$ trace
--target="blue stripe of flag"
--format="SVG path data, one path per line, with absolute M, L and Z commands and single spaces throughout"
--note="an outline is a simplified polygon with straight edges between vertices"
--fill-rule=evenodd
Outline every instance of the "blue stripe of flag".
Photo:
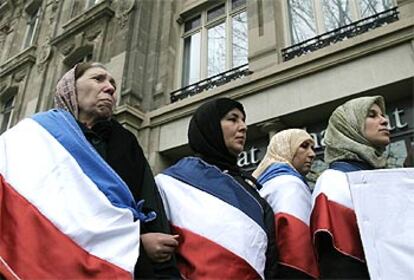
M 138 219 L 138 214 L 133 196 L 125 183 L 101 157 L 90 144 L 87 140 L 73 117 L 69 112 L 62 110 L 55 109 L 46 112 L 35 114 L 32 118 L 50 133 L 71 155 L 77 162 L 83 171 L 106 196 L 112 205 L 121 208 L 126 208 L 132 211 L 135 219 Z
M 258 201 L 242 186 L 229 175 L 224 175 L 219 169 L 207 164 L 199 158 L 192 157 L 188 157 L 181 160 L 173 166 L 163 171 L 162 173 L 195 187 L 220 199 L 238 209 L 244 213 L 257 223 L 261 228 L 265 229 L 263 218 L 263 210 Z

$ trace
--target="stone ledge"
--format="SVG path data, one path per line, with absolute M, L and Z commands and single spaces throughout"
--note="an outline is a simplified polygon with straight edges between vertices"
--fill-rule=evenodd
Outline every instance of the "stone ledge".
M 107 0 L 99 3 L 62 25 L 63 31 L 61 34 L 54 38 L 51 42 L 52 45 L 57 45 L 64 41 L 73 36 L 73 34 L 78 32 L 82 32 L 94 23 L 104 18 L 110 19 L 114 17 L 115 13 L 111 7 L 109 1 Z
M 25 49 L 21 52 L 13 57 L 12 57 L 0 66 L 0 77 L 2 77 L 12 72 L 17 69 L 22 67 L 26 65 L 33 65 L 36 61 L 36 51 L 37 47 L 33 45 L 33 46 L 29 47 Z

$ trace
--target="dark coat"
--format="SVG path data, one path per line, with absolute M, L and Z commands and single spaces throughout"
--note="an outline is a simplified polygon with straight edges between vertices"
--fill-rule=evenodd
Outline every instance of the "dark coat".
M 99 122 L 91 129 L 86 128 L 83 124 L 79 124 L 84 134 L 88 140 L 105 160 L 124 181 L 128 186 L 136 201 L 145 200 L 143 211 L 145 213 L 152 211 L 156 212 L 157 218 L 151 222 L 141 223 L 141 233 L 153 232 L 170 233 L 170 228 L 166 217 L 161 198 L 155 183 L 151 169 L 135 136 L 116 121 L 112 120 Z M 176 266 L 175 258 L 163 263 L 153 263 L 146 254 L 141 242 L 140 249 L 140 255 L 135 270 L 135 279 L 176 279 L 180 278 L 178 270 Z

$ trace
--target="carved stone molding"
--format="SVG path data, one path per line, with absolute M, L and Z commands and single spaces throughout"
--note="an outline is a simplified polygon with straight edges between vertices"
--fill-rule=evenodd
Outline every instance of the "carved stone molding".
M 51 56 L 52 52 L 52 48 L 50 44 L 50 39 L 48 38 L 43 45 L 40 46 L 38 52 L 37 59 L 37 63 L 38 71 L 41 72 L 43 71 L 47 63 L 47 62 Z
M 7 23 L 5 23 L 1 26 L 0 27 L 0 33 L 7 34 L 10 32 L 11 28 L 10 29 L 10 24 L 6 22 Z
M 113 17 L 115 13 L 112 9 L 109 0 L 103 0 L 98 3 L 78 16 L 73 18 L 62 26 L 63 32 L 51 40 L 51 46 L 56 46 L 59 52 L 63 54 L 65 58 L 70 60 L 76 53 L 79 48 L 83 48 L 88 45 L 94 45 L 94 43 L 90 44 L 90 42 L 94 41 L 99 35 L 103 33 L 109 20 Z
M 48 2 L 47 5 L 51 5 L 50 8 L 49 23 L 51 26 L 53 22 L 54 23 L 56 16 L 56 14 L 58 7 L 59 2 L 56 0 L 52 0 Z M 53 30 L 52 28 L 49 30 Z
M 6 76 L 11 73 L 16 73 L 20 69 L 24 68 L 25 69 L 30 68 L 36 61 L 36 48 L 35 46 L 31 46 L 8 60 L 0 66 L 0 77 L 2 77 Z M 15 81 L 19 80 L 19 75 L 18 74 L 17 80 Z
M 62 53 L 62 54 L 66 56 L 67 55 L 74 49 L 75 45 L 76 44 L 72 41 L 69 41 L 62 45 L 62 48 L 61 46 L 60 50 Z
M 88 41 L 92 41 L 102 32 L 101 28 L 94 28 L 96 29 L 91 29 L 86 31 L 85 33 L 85 37 Z
M 124 28 L 125 27 L 128 20 L 129 15 L 134 8 L 135 6 L 135 1 L 133 0 L 126 0 L 122 1 L 119 1 L 115 2 L 116 6 L 115 11 L 116 9 L 116 18 L 121 28 Z
M 7 84 L 4 82 L 0 82 L 0 96 L 2 92 L 7 88 Z
M 6 76 L 1 79 L 0 80 L 0 97 L 8 88 L 12 87 L 13 81 L 12 82 L 12 77 L 13 76 L 9 75 L 7 76 Z
M 27 74 L 27 72 L 26 68 L 24 69 L 19 71 L 14 74 L 13 77 L 14 81 L 19 82 L 21 82 Z

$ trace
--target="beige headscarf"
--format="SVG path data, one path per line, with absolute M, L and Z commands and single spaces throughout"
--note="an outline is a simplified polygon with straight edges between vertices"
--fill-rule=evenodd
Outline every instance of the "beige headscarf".
M 64 74 L 62 78 L 58 81 L 54 98 L 55 108 L 62 109 L 71 112 L 74 117 L 78 120 L 78 106 L 76 88 L 75 73 L 76 65 L 74 67 Z
M 271 140 L 267 148 L 266 154 L 261 162 L 257 168 L 252 175 L 257 178 L 272 164 L 278 162 L 282 163 L 286 163 L 296 170 L 292 165 L 292 161 L 295 155 L 297 150 L 301 144 L 305 141 L 310 140 L 314 142 L 312 137 L 305 131 L 301 129 L 288 129 L 279 132 L 274 135 Z
M 340 160 L 355 160 L 367 162 L 372 166 L 376 168 L 383 168 L 386 164 L 386 158 L 383 156 L 384 148 L 378 147 L 374 147 L 363 135 L 365 120 L 372 105 L 376 103 L 385 114 L 385 106 L 383 97 L 379 96 L 373 97 L 362 97 L 350 100 L 337 108 L 330 117 L 324 140 L 326 145 L 325 154 L 325 163 L 329 163 Z

